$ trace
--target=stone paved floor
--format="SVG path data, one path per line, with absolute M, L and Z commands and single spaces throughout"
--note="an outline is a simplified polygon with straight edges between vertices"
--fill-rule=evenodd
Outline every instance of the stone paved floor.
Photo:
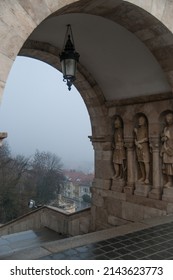
M 162 224 L 156 226 L 120 236 L 91 244 L 70 249 L 58 253 L 54 253 L 41 258 L 39 259 L 46 260 L 84 260 L 88 259 L 101 260 L 142 260 L 140 259 L 149 260 L 173 260 L 173 222 Z

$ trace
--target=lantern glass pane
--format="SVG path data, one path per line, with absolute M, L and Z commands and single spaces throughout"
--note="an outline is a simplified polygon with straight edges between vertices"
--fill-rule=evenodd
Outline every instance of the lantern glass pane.
M 76 61 L 73 59 L 66 59 L 63 61 L 62 70 L 65 78 L 66 77 L 71 77 L 75 76 L 76 66 Z
M 66 74 L 65 67 L 65 61 L 63 60 L 61 61 L 61 65 L 63 76 L 63 78 Z

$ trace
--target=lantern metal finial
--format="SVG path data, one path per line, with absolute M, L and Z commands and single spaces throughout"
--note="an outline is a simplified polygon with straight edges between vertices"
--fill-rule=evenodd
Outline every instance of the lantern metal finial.
M 71 87 L 76 78 L 75 75 L 76 73 L 77 63 L 79 60 L 79 56 L 80 56 L 75 50 L 74 41 L 71 26 L 69 23 L 67 26 L 67 29 L 64 41 L 64 45 L 63 50 L 59 56 L 60 56 L 60 60 L 62 69 L 63 76 L 63 80 L 67 82 L 68 89 L 71 90 Z

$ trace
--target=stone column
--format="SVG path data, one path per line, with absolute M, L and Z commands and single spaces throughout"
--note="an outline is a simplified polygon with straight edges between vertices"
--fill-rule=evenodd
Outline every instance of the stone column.
M 124 187 L 124 192 L 126 193 L 133 194 L 134 190 L 135 181 L 135 177 L 134 160 L 134 142 L 133 138 L 125 138 L 125 146 L 127 150 L 127 184 L 125 188 Z
M 107 225 L 108 219 L 108 215 L 107 210 L 105 204 L 105 199 L 110 191 L 111 185 L 111 179 L 113 175 L 112 158 L 112 148 L 111 150 L 112 142 L 110 138 L 111 137 L 102 136 L 96 137 L 89 137 L 92 142 L 94 148 L 95 156 L 95 178 L 94 178 L 91 190 L 92 194 L 91 215 L 91 226 L 92 230 L 96 230 L 99 224 L 100 225 Z
M 100 137 L 89 137 L 92 142 L 94 148 L 95 154 L 95 170 L 94 187 L 101 189 L 109 190 L 110 188 L 111 181 L 110 177 L 111 178 L 113 174 L 112 159 L 112 151 L 111 147 L 112 143 L 109 138 L 102 136 Z
M 161 199 L 161 192 L 162 194 L 161 185 L 161 181 L 160 172 L 161 174 L 160 167 L 160 141 L 158 137 L 154 137 L 150 138 L 150 146 L 152 150 L 152 189 L 149 194 L 149 198 L 156 199 Z

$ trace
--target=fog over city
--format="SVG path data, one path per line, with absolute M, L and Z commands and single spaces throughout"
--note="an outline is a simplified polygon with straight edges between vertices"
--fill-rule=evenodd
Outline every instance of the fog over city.
M 78 91 L 72 86 L 70 93 L 68 90 L 61 73 L 52 67 L 44 63 L 34 59 L 23 57 L 18 57 L 14 63 L 8 78 L 0 108 L 0 131 L 9 133 L 7 139 L 13 155 L 22 154 L 26 156 L 32 156 L 37 149 L 41 151 L 49 151 L 56 154 L 61 158 L 64 168 L 81 169 L 87 172 L 93 171 L 93 159 L 94 153 L 92 145 L 88 137 L 91 133 L 91 128 L 90 119 L 85 105 Z

